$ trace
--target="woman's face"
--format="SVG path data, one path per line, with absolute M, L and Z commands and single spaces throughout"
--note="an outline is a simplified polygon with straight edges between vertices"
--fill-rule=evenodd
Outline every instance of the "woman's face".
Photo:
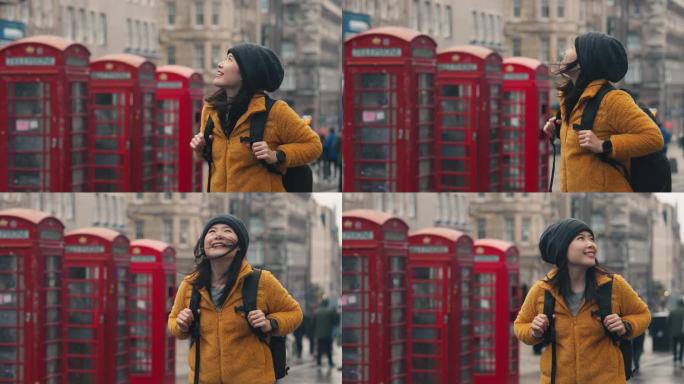
M 210 259 L 222 256 L 237 243 L 238 239 L 236 234 L 231 227 L 225 224 L 216 224 L 209 229 L 204 239 L 204 254 Z M 234 251 L 237 252 L 238 248 Z
M 561 76 L 562 76 L 570 80 L 574 83 L 576 82 L 580 72 L 580 68 L 579 64 L 578 64 L 567 72 L 565 72 L 565 68 L 571 63 L 577 60 L 577 56 L 574 47 L 572 48 L 568 48 L 565 52 L 563 59 L 560 64 Z
M 586 267 L 588 268 L 596 265 L 597 246 L 594 238 L 588 231 L 584 231 L 574 237 L 568 248 L 567 256 L 569 265 Z
M 239 68 L 236 60 L 232 53 L 229 53 L 223 61 L 219 62 L 213 84 L 216 86 L 227 88 L 240 88 L 242 81 Z

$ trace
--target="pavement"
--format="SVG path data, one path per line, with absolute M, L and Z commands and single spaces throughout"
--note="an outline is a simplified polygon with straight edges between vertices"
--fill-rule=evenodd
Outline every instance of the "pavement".
M 672 143 L 675 141 L 671 141 L 668 147 L 667 157 L 672 162 L 676 162 L 677 166 L 672 168 L 672 192 L 684 192 L 684 151 Z M 559 174 L 560 164 L 560 156 L 556 156 L 556 165 L 555 174 L 553 182 L 553 192 L 560 192 L 560 178 Z M 550 157 L 549 166 L 549 172 L 551 172 L 553 159 Z
M 294 349 L 294 337 L 288 335 L 287 352 L 288 364 L 290 367 L 289 373 L 285 378 L 278 380 L 278 384 L 338 384 L 342 382 L 342 372 L 341 374 L 342 358 L 341 347 L 336 344 L 333 347 L 333 361 L 335 366 L 331 368 L 327 366 L 327 357 L 323 357 L 321 367 L 317 366 L 315 357 L 310 355 L 309 342 L 308 338 L 304 338 L 304 346 L 301 360 L 295 356 Z M 187 340 L 177 340 L 176 345 L 176 384 L 186 384 L 188 379 L 189 369 L 187 362 L 187 357 L 189 344 Z
M 652 339 L 647 335 L 644 344 L 644 352 L 640 361 L 640 373 L 628 382 L 632 384 L 638 383 L 661 384 L 680 384 L 684 383 L 684 371 L 679 364 L 673 364 L 671 352 L 652 352 Z M 519 342 L 520 369 L 520 379 L 519 384 L 539 384 L 540 372 L 539 366 L 540 356 L 534 355 L 532 347 Z
M 331 174 L 329 178 L 325 179 L 324 176 L 322 164 L 322 161 L 312 165 L 313 179 L 313 192 L 338 192 L 339 182 L 339 175 L 338 170 L 333 169 L 333 166 L 331 166 Z

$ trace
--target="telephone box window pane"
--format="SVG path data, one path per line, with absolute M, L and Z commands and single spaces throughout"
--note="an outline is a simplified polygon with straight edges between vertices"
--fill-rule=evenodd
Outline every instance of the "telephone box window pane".
M 414 354 L 431 355 L 436 355 L 440 354 L 440 349 L 438 344 L 428 343 L 413 343 L 412 350 Z
M 12 343 L 17 341 L 17 336 L 21 337 L 21 332 L 17 332 L 15 329 L 1 328 L 0 329 L 0 342 L 7 343 Z
M 43 146 L 43 137 L 39 136 L 15 136 L 11 138 L 12 142 L 11 144 L 16 151 L 38 151 L 42 150 Z M 24 154 L 20 154 L 16 156 L 21 156 Z
M 59 344 L 51 344 L 46 346 L 46 355 L 48 359 L 58 357 L 60 356 L 61 349 L 61 345 Z
M 92 324 L 93 322 L 93 315 L 92 313 L 80 312 L 70 312 L 69 315 L 68 320 L 70 323 L 77 324 Z
M 58 322 L 60 319 L 60 310 L 58 309 L 52 308 L 46 310 L 46 314 L 47 322 Z
M 10 255 L 0 255 L 0 271 L 16 271 L 17 267 L 16 264 L 17 260 L 16 256 Z M 0 277 L 0 284 L 2 281 L 2 277 Z
M 43 96 L 42 89 L 42 83 L 32 82 L 28 83 L 14 83 L 14 88 L 13 95 L 16 97 L 35 97 L 37 98 Z
M 362 288 L 361 283 L 361 276 L 345 275 L 342 282 L 343 284 L 342 289 L 346 291 L 350 291 L 357 290 Z
M 432 88 L 433 82 L 433 74 L 422 73 L 418 75 L 418 88 Z
M 15 346 L 3 346 L 0 350 L 0 360 L 5 361 L 13 361 L 17 360 L 17 347 Z M 1 373 L 0 377 L 2 377 Z
M 95 178 L 99 180 L 117 180 L 118 178 L 118 174 L 116 169 L 109 169 L 105 168 L 103 169 L 95 169 Z
M 92 298 L 79 298 L 73 297 L 68 299 L 69 301 L 69 308 L 74 309 L 92 309 L 94 303 Z
M 389 105 L 389 98 L 387 92 L 365 92 L 360 95 L 360 105 L 366 107 L 381 107 Z
M 418 118 L 418 124 L 430 123 L 431 122 L 433 117 L 433 113 L 431 109 L 421 108 L 419 109 Z
M 390 158 L 393 147 L 385 145 L 358 145 L 357 148 L 357 158 L 367 160 L 386 160 Z
M 40 168 L 42 165 L 43 158 L 42 154 L 32 153 L 20 153 L 14 155 L 13 160 L 14 158 L 14 166 L 20 168 Z
M 437 268 L 422 267 L 418 267 L 413 269 L 413 278 L 416 279 L 430 280 L 437 279 L 441 279 L 442 277 L 441 269 Z
M 4 310 L 0 311 L 0 326 L 13 326 L 17 325 L 17 312 L 15 311 L 11 311 Z
M 444 112 L 458 112 L 462 113 L 466 111 L 466 101 L 464 100 L 442 100 L 441 105 L 443 113 Z
M 114 124 L 100 123 L 99 122 L 96 126 L 96 135 L 101 136 L 115 136 L 118 134 L 119 126 Z
M 51 305 L 55 305 L 59 304 L 60 300 L 60 297 L 59 292 L 55 291 L 50 291 L 46 293 L 46 305 L 50 306 Z
M 24 101 L 14 101 L 14 115 L 23 115 L 34 116 L 43 114 L 42 106 L 42 102 L 39 100 L 33 100 L 29 101 L 28 100 Z
M 389 258 L 390 266 L 390 271 L 401 272 L 405 271 L 405 264 L 406 262 L 405 257 L 398 257 L 394 256 Z
M 67 382 L 70 383 L 90 383 L 95 382 L 95 378 L 94 378 L 92 373 L 78 372 L 69 372 L 68 374 L 68 378 Z
M 96 154 L 95 157 L 95 164 L 98 165 L 118 165 L 120 159 L 119 155 L 107 154 Z
M 95 116 L 96 120 L 108 120 L 106 121 L 116 120 L 120 117 L 119 116 L 118 110 L 114 109 L 96 109 L 95 112 Z
M 466 186 L 467 184 L 467 180 L 464 176 L 452 175 L 442 175 L 441 179 L 443 184 L 451 186 Z
M 437 340 L 438 338 L 438 330 L 434 329 L 415 328 L 412 330 L 412 334 L 413 338 L 417 339 L 430 340 Z
M 95 369 L 96 367 L 93 360 L 92 359 L 82 358 L 69 358 L 68 361 L 68 365 L 69 369 L 73 369 L 78 370 L 80 369 L 85 370 Z
M 95 149 L 100 150 L 118 150 L 119 144 L 119 143 L 118 139 L 97 139 L 95 143 Z
M 97 268 L 91 267 L 69 267 L 69 276 L 67 276 L 71 279 L 98 279 L 98 272 Z
M 113 106 L 119 104 L 121 104 L 122 98 L 119 94 L 102 93 L 95 94 L 95 105 Z
M 358 326 L 364 324 L 363 321 L 363 312 L 343 312 L 342 316 L 342 320 L 343 326 Z M 345 330 L 346 331 L 342 334 L 345 335 L 347 331 Z
M 16 365 L 4 364 L 0 364 L 0 376 L 4 379 L 16 379 L 17 377 L 17 372 L 20 367 Z
M 413 285 L 413 291 L 415 295 L 434 295 L 438 290 L 437 284 L 434 282 L 414 282 Z
M 414 368 L 418 369 L 422 369 L 433 370 L 436 368 L 437 364 L 436 360 L 432 358 L 428 359 L 422 358 L 413 358 L 412 360 Z M 423 376 L 428 380 L 424 381 L 418 381 L 424 383 L 436 383 L 434 375 L 435 374 L 425 373 L 420 376 Z
M 383 178 L 387 177 L 388 173 L 388 164 L 382 164 L 369 163 L 365 164 L 360 164 L 359 170 L 362 177 L 366 177 Z
M 461 115 L 445 115 L 443 116 L 442 117 L 442 125 L 448 127 L 465 127 L 466 124 L 466 120 L 465 116 Z
M 430 324 L 436 324 L 437 317 L 436 313 L 414 313 L 412 316 L 414 324 L 423 324 L 421 325 Z
M 458 145 L 442 145 L 441 150 L 441 155 L 447 157 L 464 157 L 466 152 L 465 147 Z
M 384 74 L 360 74 L 360 88 L 388 88 L 388 75 Z
M 364 142 L 390 142 L 390 128 L 377 128 L 361 127 L 358 131 L 358 140 Z
M 94 330 L 90 328 L 68 328 L 68 338 L 78 340 L 93 340 L 95 335 Z
M 461 172 L 465 171 L 465 162 L 461 160 L 442 160 L 441 162 L 442 170 L 445 171 L 452 171 Z

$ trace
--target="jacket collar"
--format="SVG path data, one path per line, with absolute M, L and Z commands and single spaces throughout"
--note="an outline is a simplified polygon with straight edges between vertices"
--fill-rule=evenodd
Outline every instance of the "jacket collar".
M 247 110 L 238 120 L 235 126 L 236 128 L 242 124 L 249 119 L 252 115 L 256 113 L 263 112 L 266 110 L 265 103 L 265 93 L 256 92 L 250 102 Z M 220 126 L 220 121 L 221 121 L 218 117 L 216 109 L 210 104 L 205 101 L 204 105 L 210 113 L 216 116 L 215 125 L 219 125 L 215 128 L 214 134 L 222 138 L 225 138 L 225 135 L 223 131 Z M 233 129 L 233 133 L 237 130 Z
M 563 306 L 566 310 L 570 311 L 565 302 L 562 296 L 556 287 L 547 282 L 547 278 L 553 278 L 558 272 L 558 268 L 553 266 L 553 269 L 547 273 L 546 277 L 541 280 L 540 286 L 545 290 L 550 292 L 554 297 L 556 302 Z M 611 277 L 608 276 L 601 273 L 598 273 L 596 279 L 599 287 L 611 281 Z
M 585 89 L 579 99 L 578 104 L 584 100 L 589 99 L 595 97 L 601 88 L 605 84 L 609 81 L 604 79 L 599 79 L 591 82 L 589 84 Z
M 235 283 L 231 289 L 226 299 L 233 295 L 238 286 L 240 286 L 245 277 L 252 273 L 253 269 L 247 261 L 243 259 L 242 264 Z M 210 292 L 204 287 L 199 290 L 200 294 L 205 301 L 206 299 L 209 303 L 213 303 L 213 300 L 210 296 Z M 187 277 L 186 279 L 190 279 L 190 282 L 198 275 L 194 274 Z

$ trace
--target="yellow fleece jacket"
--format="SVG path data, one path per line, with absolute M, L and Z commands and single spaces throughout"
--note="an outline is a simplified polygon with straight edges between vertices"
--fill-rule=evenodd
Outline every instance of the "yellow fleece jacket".
M 532 322 L 536 315 L 543 313 L 544 305 L 544 292 L 549 290 L 555 299 L 555 315 L 557 350 L 557 367 L 556 384 L 626 383 L 621 351 L 604 332 L 604 328 L 599 317 L 593 316 L 591 312 L 599 310 L 596 302 L 584 302 L 574 317 L 557 289 L 541 279 L 532 286 L 514 323 L 514 332 L 517 338 L 526 344 L 533 345 L 543 341 L 531 335 Z M 651 315 L 646 305 L 628 283 L 619 274 L 613 274 L 612 310 L 632 326 L 632 331 L 627 337 L 633 338 L 643 333 L 651 322 Z M 541 375 L 540 384 L 550 383 L 552 354 L 551 348 L 545 348 L 540 361 Z M 600 274 L 596 279 L 600 286 L 611 280 L 608 276 Z M 548 276 L 553 276 L 558 269 L 553 269 Z
M 216 309 L 208 291 L 202 287 L 200 291 L 200 356 L 201 360 L 200 371 L 200 382 L 204 384 L 233 383 L 270 384 L 276 383 L 270 348 L 254 334 L 242 314 L 236 312 L 235 308 L 243 305 L 242 288 L 245 276 L 249 275 L 254 269 L 244 260 L 238 278 L 220 311 Z M 278 329 L 274 334 L 280 336 L 293 332 L 302 322 L 303 314 L 297 302 L 270 272 L 263 270 L 259 282 L 257 297 L 257 308 L 263 311 L 268 319 L 275 319 L 278 323 Z M 168 329 L 178 339 L 187 339 L 190 335 L 181 331 L 176 323 L 178 313 L 189 306 L 194 276 L 188 276 L 180 284 L 173 307 L 168 318 Z M 188 383 L 194 383 L 195 353 L 196 342 L 188 351 L 188 361 L 190 368 Z

